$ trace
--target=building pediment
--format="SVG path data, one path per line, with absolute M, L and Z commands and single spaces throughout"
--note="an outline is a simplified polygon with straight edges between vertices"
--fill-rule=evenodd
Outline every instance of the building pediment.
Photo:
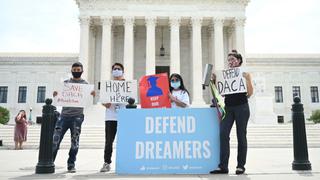
M 186 5 L 205 4 L 222 4 L 220 3 L 229 4 L 238 4 L 247 5 L 250 0 L 76 0 L 77 4 L 80 5 L 88 4 L 91 5 L 97 5 L 106 4 L 110 5 L 119 4 L 143 4 L 172 5 L 179 4 Z
M 95 16 L 105 15 L 118 16 L 125 14 L 137 16 L 155 15 L 156 16 L 171 15 L 188 16 L 193 15 L 212 16 L 226 16 L 231 13 L 238 16 L 244 16 L 245 9 L 249 0 L 76 0 L 80 11 L 80 15 Z

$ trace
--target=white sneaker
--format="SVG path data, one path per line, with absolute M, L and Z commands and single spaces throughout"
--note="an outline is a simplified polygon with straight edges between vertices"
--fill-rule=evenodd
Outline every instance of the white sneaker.
M 102 169 L 101 167 L 100 172 L 106 172 L 110 171 L 110 168 L 111 170 L 110 164 L 106 163 L 104 163 Z

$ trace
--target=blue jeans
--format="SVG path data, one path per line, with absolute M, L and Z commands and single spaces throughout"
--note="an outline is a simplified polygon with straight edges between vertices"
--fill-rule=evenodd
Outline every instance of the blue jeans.
M 237 166 L 237 168 L 244 168 L 245 164 L 246 164 L 247 150 L 247 125 L 250 114 L 250 110 L 248 104 L 248 103 L 236 106 L 232 106 L 226 107 L 226 115 L 225 119 L 223 119 L 220 125 L 220 162 L 219 167 L 223 169 L 228 170 L 228 165 L 230 153 L 230 132 L 234 123 L 235 120 L 236 124 L 236 131 L 238 142 Z
M 81 131 L 81 126 L 84 119 L 84 118 L 83 114 L 81 117 L 60 117 L 56 123 L 56 124 L 53 137 L 53 161 L 55 161 L 56 156 L 62 140 L 67 130 L 70 129 L 71 137 L 71 147 L 69 151 L 69 157 L 67 163 L 68 163 L 68 167 L 73 167 L 75 166 L 76 156 L 78 152 L 79 146 L 79 138 Z

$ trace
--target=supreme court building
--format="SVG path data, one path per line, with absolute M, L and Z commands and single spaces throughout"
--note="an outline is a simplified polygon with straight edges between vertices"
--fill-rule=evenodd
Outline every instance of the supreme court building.
M 181 73 L 186 87 L 190 93 L 192 107 L 210 107 L 211 97 L 209 90 L 202 90 L 202 77 L 205 64 L 209 63 L 214 65 L 214 71 L 226 68 L 227 53 L 236 48 L 245 57 L 243 65 L 252 75 L 254 86 L 254 95 L 249 100 L 251 113 L 250 122 L 259 123 L 274 123 L 289 122 L 291 118 L 291 107 L 294 96 L 299 96 L 304 105 L 305 117 L 310 117 L 312 111 L 320 108 L 319 96 L 320 78 L 320 54 L 246 54 L 244 44 L 245 9 L 249 0 L 75 0 L 79 8 L 80 18 L 80 54 L 53 53 L 0 53 L 0 105 L 9 109 L 11 114 L 11 123 L 15 123 L 13 119 L 20 109 L 32 110 L 32 119 L 41 114 L 45 98 L 52 98 L 52 92 L 66 79 L 70 76 L 70 68 L 73 62 L 80 61 L 84 64 L 84 72 L 83 77 L 95 86 L 95 90 L 98 92 L 99 82 L 111 79 L 111 65 L 116 62 L 124 63 L 126 80 L 139 79 L 143 76 L 162 72 L 173 73 Z M 85 110 L 88 122 L 104 120 L 104 108 L 97 103 Z M 96 96 L 95 103 L 100 98 Z
M 239 53 L 244 54 L 244 37 L 245 9 L 249 0 L 107 0 L 76 0 L 80 13 L 80 50 L 79 59 L 84 64 L 84 69 L 88 69 L 84 75 L 92 83 L 97 84 L 101 81 L 110 79 L 111 65 L 115 62 L 123 63 L 125 70 L 125 78 L 128 80 L 135 79 L 139 80 L 140 76 L 164 72 L 181 74 L 191 95 L 192 105 L 202 105 L 209 101 L 207 97 L 209 93 L 204 93 L 202 89 L 202 71 L 205 64 L 209 63 L 213 64 L 215 69 L 223 69 L 226 64 L 226 54 L 232 49 L 237 49 Z

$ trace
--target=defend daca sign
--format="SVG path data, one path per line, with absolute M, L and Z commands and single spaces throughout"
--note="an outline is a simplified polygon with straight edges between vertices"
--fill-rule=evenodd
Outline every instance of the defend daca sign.
M 118 133 L 116 163 L 116 173 L 121 174 L 189 174 L 206 174 L 211 170 L 217 168 L 219 163 L 220 146 L 219 133 L 219 121 L 217 117 L 216 109 L 210 108 L 157 108 L 155 109 L 123 109 L 119 110 L 118 119 Z
M 102 86 L 100 90 L 100 102 L 107 103 L 127 103 L 127 102 L 130 97 L 135 99 L 137 102 L 137 81 L 135 80 L 127 81 L 123 81 L 109 80 L 111 81 L 106 81 L 102 83 Z
M 246 81 L 242 74 L 243 74 L 243 70 L 240 68 L 230 68 L 232 69 L 228 69 L 220 71 L 219 70 L 216 74 L 217 78 L 217 87 L 219 94 L 223 95 L 232 94 L 238 93 L 247 92 Z

